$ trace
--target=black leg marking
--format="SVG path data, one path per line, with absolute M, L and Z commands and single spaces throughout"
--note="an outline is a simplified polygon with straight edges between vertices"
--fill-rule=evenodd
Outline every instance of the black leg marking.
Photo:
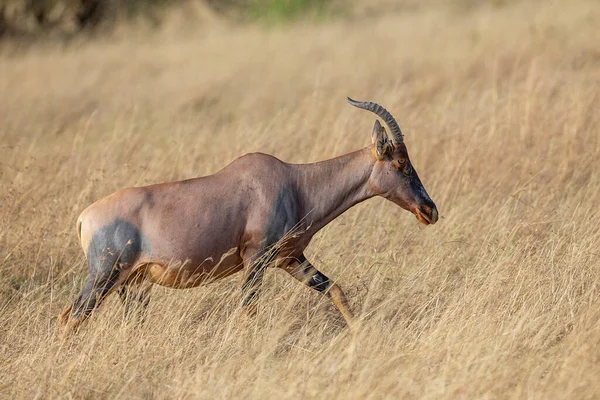
M 315 271 L 309 280 L 307 284 L 310 287 L 320 292 L 325 292 L 329 288 L 330 284 L 328 277 L 323 274 L 315 269 Z
M 262 264 L 252 268 L 249 273 L 242 287 L 243 298 L 242 305 L 247 306 L 255 302 L 260 293 L 263 280 L 266 268 Z
M 302 269 L 302 274 L 304 275 L 304 279 L 307 286 L 318 291 L 322 293 L 326 292 L 330 285 L 329 278 L 319 271 L 306 259 L 304 255 L 301 255 L 298 259 Z

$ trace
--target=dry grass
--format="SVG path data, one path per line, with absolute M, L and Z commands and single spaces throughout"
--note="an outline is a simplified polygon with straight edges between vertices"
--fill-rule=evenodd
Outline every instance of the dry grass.
M 145 38 L 132 35 L 118 40 L 41 48 L 0 59 L 0 397 L 255 398 L 598 398 L 600 369 L 600 131 L 600 7 L 596 1 L 533 3 L 463 10 L 427 7 L 384 17 L 270 31 L 216 26 L 210 30 L 168 32 Z M 139 327 L 123 320 L 119 300 L 111 297 L 78 336 L 62 344 L 58 337 L 54 318 L 80 289 L 86 270 L 73 225 L 79 212 L 94 200 L 124 187 L 211 174 L 245 152 L 264 151 L 291 162 L 311 162 L 367 146 L 374 117 L 344 104 L 345 95 L 381 102 L 399 118 L 415 166 L 443 216 L 437 225 L 422 229 L 412 215 L 381 199 L 372 199 L 349 211 L 316 236 L 308 251 L 316 266 L 342 284 L 364 325 L 356 334 L 349 333 L 329 302 L 277 270 L 269 273 L 258 317 L 248 326 L 239 325 L 239 276 L 186 292 L 159 288 L 153 292 L 147 325 Z

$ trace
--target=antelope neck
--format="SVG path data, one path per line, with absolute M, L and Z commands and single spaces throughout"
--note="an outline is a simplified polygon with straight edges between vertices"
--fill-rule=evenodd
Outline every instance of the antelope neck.
M 310 226 L 309 230 L 315 233 L 349 208 L 376 195 L 369 187 L 369 181 L 375 161 L 371 153 L 371 149 L 368 147 L 339 157 L 311 164 L 296 164 L 292 166 L 295 170 L 297 187 L 305 215 L 307 226 Z

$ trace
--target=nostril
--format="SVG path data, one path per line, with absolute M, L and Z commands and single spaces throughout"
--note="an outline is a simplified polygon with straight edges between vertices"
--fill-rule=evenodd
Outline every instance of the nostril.
M 438 218 L 438 212 L 436 207 L 434 207 L 431 211 L 431 222 L 432 224 L 436 222 L 437 222 Z

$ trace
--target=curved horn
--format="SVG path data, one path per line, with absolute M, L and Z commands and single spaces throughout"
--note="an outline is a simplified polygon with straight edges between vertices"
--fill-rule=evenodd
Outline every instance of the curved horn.
M 348 103 L 356 107 L 370 111 L 381 117 L 391 131 L 392 137 L 392 141 L 398 144 L 403 142 L 403 135 L 399 126 L 394 117 L 384 108 L 376 103 L 368 102 L 356 101 L 347 96 L 346 100 Z

